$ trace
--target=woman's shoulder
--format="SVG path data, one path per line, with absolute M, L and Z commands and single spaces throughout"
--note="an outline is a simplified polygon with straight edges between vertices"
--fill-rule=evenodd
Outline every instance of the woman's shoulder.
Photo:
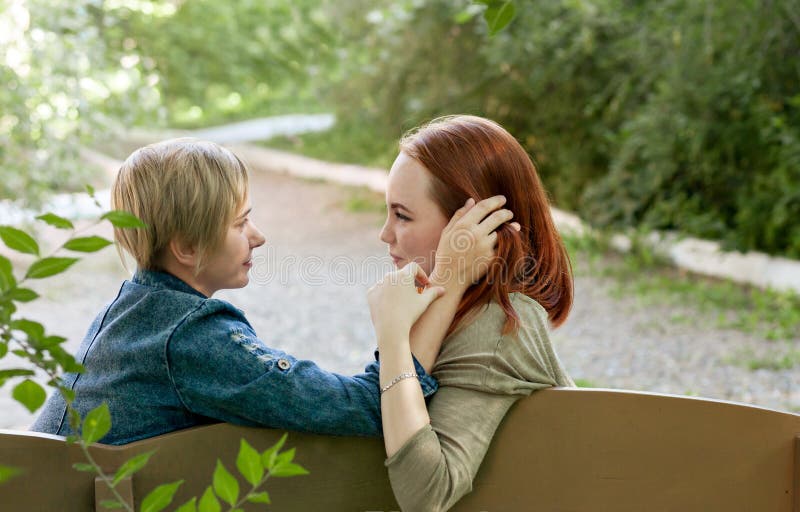
M 561 377 L 562 372 L 555 368 L 554 353 L 550 345 L 547 313 L 537 301 L 522 294 L 515 293 L 510 295 L 511 303 L 520 319 L 519 328 L 507 334 L 502 333 L 506 318 L 505 312 L 499 304 L 492 303 L 484 307 L 474 315 L 470 322 L 459 329 L 446 340 L 433 373 L 441 385 L 455 385 L 504 394 L 528 394 L 534 390 L 556 385 L 567 385 L 569 381 Z
M 496 343 L 500 339 L 507 318 L 506 313 L 499 303 L 493 301 L 472 314 L 467 321 L 448 337 L 446 344 L 453 342 L 457 345 L 471 345 L 471 342 Z M 514 292 L 509 295 L 511 303 L 520 320 L 520 328 L 525 329 L 548 330 L 548 316 L 546 310 L 536 300 L 521 293 Z

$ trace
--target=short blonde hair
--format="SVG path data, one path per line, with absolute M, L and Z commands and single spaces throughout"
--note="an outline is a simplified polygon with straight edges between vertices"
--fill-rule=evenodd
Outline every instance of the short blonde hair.
M 208 257 L 221 246 L 228 228 L 242 209 L 247 199 L 248 181 L 247 169 L 241 160 L 230 151 L 214 143 L 188 138 L 179 138 L 148 145 L 133 152 L 121 166 L 112 186 L 111 202 L 112 208 L 127 211 L 139 217 L 148 227 L 139 229 L 115 228 L 114 235 L 120 246 L 132 255 L 140 269 L 159 270 L 161 257 L 171 240 L 175 238 L 194 247 L 200 256 L 194 272 L 198 272 Z

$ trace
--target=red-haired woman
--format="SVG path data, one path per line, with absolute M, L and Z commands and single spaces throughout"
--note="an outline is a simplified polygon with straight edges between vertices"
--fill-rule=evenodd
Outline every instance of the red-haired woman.
M 536 390 L 552 386 L 574 386 L 552 347 L 547 327 L 563 324 L 571 308 L 573 289 L 569 258 L 551 217 L 548 199 L 531 159 L 517 141 L 497 123 L 471 115 L 440 118 L 405 136 L 400 143 L 400 152 L 391 169 L 386 194 L 388 217 L 380 235 L 399 269 L 369 291 L 369 300 L 381 355 L 381 406 L 389 475 L 396 498 L 404 511 L 446 510 L 471 489 L 473 479 L 500 421 L 514 402 Z M 449 282 L 413 327 L 418 331 L 437 324 L 437 319 L 454 317 L 453 323 L 442 330 L 439 344 L 435 336 L 411 347 L 408 324 L 392 325 L 390 312 L 421 306 L 413 299 L 415 284 L 433 286 Z M 446 252 L 437 249 L 440 239 L 469 245 L 472 240 L 485 240 L 496 245 L 495 257 L 488 261 L 478 280 L 467 274 L 466 265 L 437 265 L 437 258 Z M 487 239 L 475 219 L 459 224 L 459 217 L 478 215 L 471 202 L 497 195 L 505 196 L 505 211 L 514 211 L 514 224 L 509 218 Z M 413 372 L 411 351 L 438 380 L 440 388 L 427 405 L 415 379 L 403 378 Z M 458 279 L 437 275 L 437 268 L 462 269 Z

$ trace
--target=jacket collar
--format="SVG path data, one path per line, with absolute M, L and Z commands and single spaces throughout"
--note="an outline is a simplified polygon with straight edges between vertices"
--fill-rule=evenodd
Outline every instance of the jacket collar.
M 132 279 L 134 283 L 161 289 L 178 291 L 196 295 L 206 299 L 206 296 L 183 281 L 171 274 L 165 272 L 152 270 L 137 269 Z

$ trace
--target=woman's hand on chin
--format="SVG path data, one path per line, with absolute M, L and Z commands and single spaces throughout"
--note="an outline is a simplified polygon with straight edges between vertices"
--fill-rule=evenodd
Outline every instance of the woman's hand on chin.
M 439 286 L 429 286 L 429 278 L 417 263 L 411 262 L 399 270 L 386 274 L 382 280 L 369 289 L 367 296 L 372 320 L 379 346 L 386 343 L 398 343 L 404 340 L 408 343 L 410 328 L 434 300 L 443 295 L 445 290 Z
M 476 205 L 473 199 L 469 198 L 464 206 L 456 211 L 443 231 L 437 248 L 435 266 L 431 274 L 431 282 L 444 287 L 462 293 L 486 274 L 495 255 L 495 248 L 497 241 L 496 229 L 513 218 L 513 213 L 507 209 L 500 209 L 506 202 L 505 196 L 500 195 L 479 201 Z M 518 223 L 510 223 L 518 232 L 520 228 Z

